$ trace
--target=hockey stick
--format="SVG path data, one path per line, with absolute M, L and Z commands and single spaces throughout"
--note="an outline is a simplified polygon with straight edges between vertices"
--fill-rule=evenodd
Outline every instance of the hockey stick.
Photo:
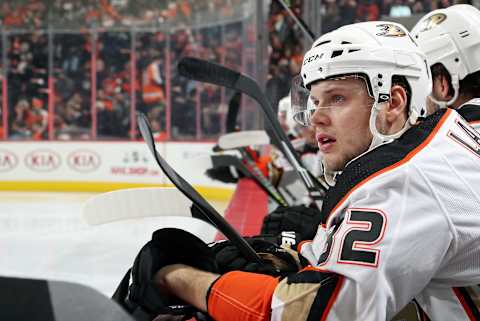
M 257 166 L 258 172 L 246 166 L 240 160 L 240 159 L 233 155 L 214 155 L 210 157 L 212 167 L 225 167 L 232 166 L 239 171 L 245 176 L 252 179 L 255 183 L 271 197 L 274 201 L 280 205 L 285 206 L 289 205 L 287 201 L 266 177 L 260 171 Z
M 273 143 L 280 148 L 292 166 L 299 175 L 307 189 L 308 193 L 319 209 L 321 208 L 321 203 L 323 199 L 323 193 L 327 190 L 328 186 L 326 183 L 319 180 L 301 165 L 301 161 L 299 157 L 296 153 L 290 141 L 282 129 L 274 113 L 270 103 L 263 93 L 258 85 L 252 78 L 217 64 L 196 58 L 190 57 L 185 57 L 178 63 L 178 70 L 181 75 L 190 79 L 226 87 L 241 91 L 256 100 L 262 109 L 272 129 Z
M 314 42 L 316 38 L 314 34 L 303 20 L 295 14 L 285 2 L 286 1 L 280 0 L 276 0 L 280 3 L 290 16 L 301 29 L 304 33 L 313 42 Z
M 237 165 L 242 172 L 247 171 L 250 177 L 277 203 L 283 206 L 289 206 L 287 200 L 282 196 L 278 190 L 264 174 L 260 170 L 247 149 L 251 145 L 265 145 L 270 143 L 268 137 L 264 131 L 245 131 L 243 132 L 239 132 L 227 134 L 220 137 L 218 141 L 218 146 L 224 150 L 235 149 L 239 151 L 243 159 L 246 163 L 246 166 L 239 161 Z M 241 167 L 246 167 L 243 171 Z
M 145 188 L 134 188 L 117 190 L 96 195 L 88 199 L 84 204 L 82 210 L 82 215 L 88 224 L 92 226 L 103 224 L 126 219 L 162 216 L 178 216 L 191 217 L 190 208 L 192 202 L 181 193 L 178 189 L 171 187 L 149 187 Z
M 266 145 L 270 144 L 270 139 L 264 130 L 251 130 L 249 131 L 241 131 L 225 134 L 219 137 L 218 142 L 219 147 L 225 150 L 230 149 L 234 149 L 241 148 L 258 145 Z
M 227 237 L 232 243 L 237 246 L 239 250 L 244 256 L 248 260 L 262 264 L 262 260 L 253 249 L 223 217 L 186 181 L 163 159 L 156 149 L 151 129 L 149 125 L 148 120 L 144 114 L 138 112 L 137 117 L 137 121 L 141 134 L 157 163 L 165 174 L 171 181 L 186 197 L 190 199 L 204 217 L 203 218 L 208 221 Z

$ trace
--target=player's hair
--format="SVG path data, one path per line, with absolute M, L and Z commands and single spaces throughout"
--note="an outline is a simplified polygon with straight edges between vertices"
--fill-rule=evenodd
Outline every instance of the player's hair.
M 467 75 L 466 77 L 459 81 L 459 94 L 469 97 L 476 97 L 480 91 L 480 70 L 473 73 Z M 442 63 L 437 63 L 431 66 L 432 78 L 443 77 L 447 80 L 449 88 L 447 93 L 451 96 L 455 95 L 454 94 L 454 90 L 451 84 L 451 76 Z
M 476 97 L 480 91 L 480 70 L 466 76 L 464 79 L 460 80 L 459 85 L 460 83 L 460 94 L 462 94 L 467 95 L 472 97 Z

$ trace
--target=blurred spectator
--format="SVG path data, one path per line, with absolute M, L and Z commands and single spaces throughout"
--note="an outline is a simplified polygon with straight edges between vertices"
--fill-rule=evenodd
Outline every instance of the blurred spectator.
M 172 116 L 172 136 L 177 137 L 183 137 L 192 139 L 195 138 L 196 132 L 195 122 L 196 116 L 195 106 L 196 104 L 195 90 L 192 90 L 184 92 L 181 85 L 172 87 L 172 104 L 173 108 L 171 118 Z
M 8 65 L 7 84 L 9 136 L 25 139 L 44 139 L 48 137 L 48 119 L 45 114 L 49 108 L 55 112 L 53 118 L 53 137 L 60 139 L 87 139 L 96 132 L 99 138 L 139 138 L 131 132 L 130 121 L 133 109 L 147 113 L 161 140 L 167 137 L 174 139 L 212 138 L 221 133 L 225 101 L 233 93 L 223 88 L 199 85 L 178 75 L 176 65 L 182 56 L 191 55 L 212 61 L 255 75 L 258 64 L 255 60 L 256 36 L 252 15 L 246 14 L 256 6 L 245 6 L 246 0 L 50 0 L 13 0 L 0 2 L 0 23 L 2 31 L 8 31 L 2 44 L 6 51 Z M 271 1 L 268 21 L 269 41 L 269 58 L 267 94 L 274 106 L 288 93 L 291 77 L 299 72 L 306 42 L 300 29 L 277 1 Z M 466 1 L 432 0 L 324 0 L 322 4 L 322 31 L 327 32 L 344 24 L 379 19 L 381 15 L 408 16 Z M 292 0 L 289 5 L 297 15 L 302 15 L 303 0 Z M 242 111 L 242 121 L 255 123 L 254 114 Z M 97 114 L 97 128 L 92 127 L 95 107 Z M 247 108 L 251 102 L 246 98 L 242 103 L 242 108 Z M 166 133 L 168 123 L 172 133 Z
M 411 9 L 412 9 L 412 14 L 415 14 L 420 15 L 427 11 L 425 10 L 424 5 L 422 1 L 415 1 Z
M 165 97 L 163 87 L 163 80 L 161 74 L 162 66 L 160 58 L 156 57 L 145 69 L 142 74 L 142 96 L 143 102 L 149 106 L 155 105 L 159 105 L 163 106 L 165 101 Z
M 165 123 L 165 115 L 164 111 L 160 108 L 157 107 L 150 110 L 147 115 L 150 121 L 150 123 L 154 139 L 159 141 L 163 141 L 167 139 L 168 137 L 168 133 L 166 132 Z
M 356 22 L 360 20 L 360 18 L 356 16 L 357 14 L 357 1 L 355 0 L 343 0 L 339 2 L 340 18 L 339 26 L 350 24 Z
M 411 9 L 408 5 L 405 0 L 395 0 L 393 5 L 391 6 L 389 15 L 392 17 L 407 17 L 411 15 L 412 14 Z
M 13 118 L 10 122 L 11 125 L 10 130 L 10 139 L 28 139 L 39 140 L 47 138 L 48 117 L 48 113 L 44 108 L 42 99 L 34 97 L 30 104 L 27 99 L 19 99 L 14 108 Z
M 375 0 L 361 0 L 357 8 L 356 16 L 356 20 L 359 21 L 366 21 L 379 20 L 380 10 L 378 5 Z
M 30 109 L 30 105 L 27 99 L 21 98 L 15 105 L 13 112 L 13 118 L 9 121 L 10 127 L 9 139 L 26 139 L 31 137 L 31 132 L 27 126 L 27 121 L 28 113 Z
M 220 98 L 221 94 L 220 87 L 209 84 L 204 84 L 200 96 L 201 112 L 202 116 L 201 121 L 202 127 L 202 131 L 206 136 L 210 136 L 219 135 L 221 127 L 220 125 L 221 117 L 220 112 L 221 114 L 220 106 L 221 102 Z
M 57 138 L 65 140 L 70 139 L 88 139 L 90 136 L 89 124 L 91 119 L 90 114 L 90 110 L 84 100 L 83 96 L 79 93 L 74 93 L 65 105 L 61 103 L 57 105 L 56 119 L 55 120 L 56 134 Z
M 339 11 L 340 9 L 336 2 L 333 0 L 328 0 L 324 2 L 322 10 L 322 23 L 321 28 L 322 32 L 326 33 L 332 31 L 336 29 L 340 26 L 340 22 L 341 16 Z
M 303 35 L 301 30 L 295 22 L 278 2 L 272 1 L 270 8 L 270 18 L 268 22 L 269 36 L 270 43 L 269 50 L 270 54 L 269 61 L 269 72 L 266 87 L 267 96 L 272 104 L 276 109 L 280 99 L 288 94 L 290 87 L 291 78 L 298 69 L 301 64 L 300 60 L 303 58 L 303 47 L 302 43 Z M 291 8 L 297 15 L 301 16 L 300 7 L 301 9 L 301 1 L 292 1 Z
M 47 110 L 44 107 L 44 103 L 42 99 L 35 97 L 32 100 L 32 107 L 27 113 L 26 123 L 27 127 L 30 131 L 32 136 L 31 136 L 33 140 L 39 140 L 47 138 L 48 114 Z

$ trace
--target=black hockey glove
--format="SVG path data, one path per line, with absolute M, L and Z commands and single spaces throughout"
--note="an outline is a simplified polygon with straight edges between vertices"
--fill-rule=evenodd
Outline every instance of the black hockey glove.
M 295 249 L 297 244 L 304 240 L 312 240 L 316 234 L 318 226 L 322 221 L 321 212 L 317 209 L 299 205 L 301 206 L 282 207 L 284 206 L 279 207 L 270 213 L 264 218 L 261 230 L 261 234 L 276 235 L 284 239 L 280 242 L 283 244 L 291 244 L 291 247 Z
M 217 180 L 226 183 L 234 183 L 238 182 L 239 178 L 243 177 L 244 176 L 241 172 L 230 166 L 220 166 L 222 167 L 211 168 L 206 170 L 205 174 L 210 178 L 214 180 Z
M 212 250 L 202 241 L 192 234 L 183 230 L 174 228 L 166 228 L 155 231 L 152 235 L 152 239 L 144 245 L 136 257 L 130 273 L 126 275 L 115 292 L 112 298 L 119 303 L 138 320 L 151 320 L 159 314 L 172 315 L 180 315 L 191 316 L 197 311 L 190 306 L 186 305 L 178 299 L 162 292 L 154 283 L 154 276 L 162 267 L 173 264 L 180 263 L 195 267 L 205 271 L 218 272 L 216 264 Z
M 236 246 L 232 245 L 230 241 L 221 241 L 212 245 L 212 249 L 215 255 L 215 259 L 220 273 L 224 273 L 235 270 L 259 273 L 277 276 L 284 276 L 298 271 L 303 265 L 304 261 L 301 260 L 297 252 L 287 249 L 282 248 L 276 244 L 264 239 L 262 236 L 245 238 L 246 240 L 264 261 L 263 264 L 247 261 L 239 251 Z

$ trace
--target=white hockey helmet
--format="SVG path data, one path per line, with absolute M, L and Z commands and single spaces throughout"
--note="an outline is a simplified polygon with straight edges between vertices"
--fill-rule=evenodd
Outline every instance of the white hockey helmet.
M 425 56 L 419 49 L 403 25 L 391 22 L 376 21 L 359 23 L 345 26 L 324 35 L 314 42 L 311 49 L 305 54 L 300 75 L 302 84 L 307 90 L 313 82 L 320 80 L 333 79 L 348 75 L 364 75 L 368 90 L 374 101 L 371 112 L 369 126 L 374 138 L 369 150 L 385 142 L 389 142 L 398 137 L 413 124 L 417 121 L 418 116 L 426 116 L 426 99 L 431 90 L 431 77 Z M 402 130 L 392 135 L 386 135 L 379 132 L 376 127 L 376 117 L 384 102 L 389 101 L 392 81 L 394 75 L 404 76 L 410 86 L 411 94 L 408 113 L 409 117 Z M 297 107 L 295 119 L 307 119 L 313 114 L 312 105 L 303 103 L 305 109 L 299 111 Z M 299 98 L 294 98 L 292 93 L 292 106 Z
M 466 77 L 467 75 L 480 70 L 480 10 L 470 5 L 461 4 L 442 9 L 435 10 L 424 16 L 412 29 L 411 33 L 421 49 L 427 57 L 428 62 L 430 66 L 441 62 L 450 74 L 454 93 L 453 98 L 446 102 L 439 102 L 433 99 L 437 103 L 443 107 L 450 105 L 457 99 L 459 92 L 459 81 Z

